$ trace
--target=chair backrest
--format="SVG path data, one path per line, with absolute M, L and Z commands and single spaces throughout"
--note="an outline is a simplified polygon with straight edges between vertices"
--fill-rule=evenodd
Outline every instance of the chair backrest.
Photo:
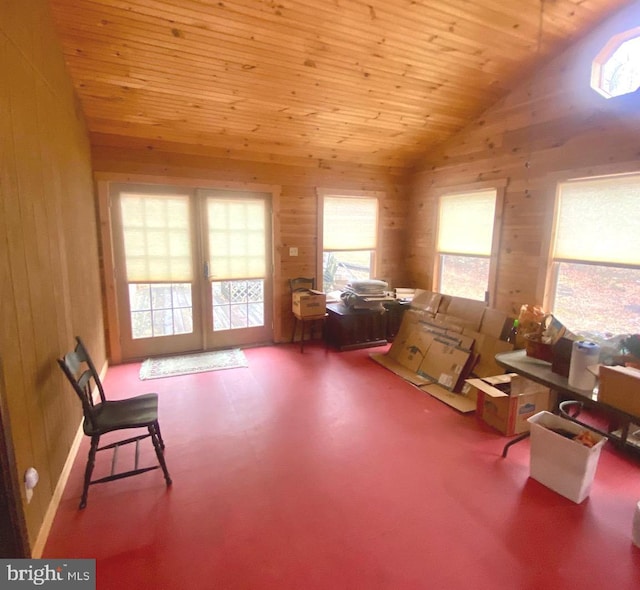
M 311 289 L 315 289 L 315 278 L 303 277 L 298 277 L 289 280 L 289 284 L 291 293 L 298 291 L 303 291 Z
M 76 337 L 76 347 L 62 358 L 58 359 L 58 363 L 67 378 L 73 387 L 81 402 L 85 419 L 88 421 L 92 428 L 95 427 L 93 415 L 94 411 L 94 404 L 93 393 L 96 388 L 98 390 L 101 402 L 106 402 L 104 390 L 98 373 L 92 360 L 84 344 L 80 338 Z

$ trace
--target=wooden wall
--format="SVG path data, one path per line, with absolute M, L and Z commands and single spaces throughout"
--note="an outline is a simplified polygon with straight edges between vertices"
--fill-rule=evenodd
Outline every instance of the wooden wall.
M 639 26 L 640 16 L 637 4 L 604 24 L 594 33 L 542 68 L 516 90 L 466 127 L 464 131 L 436 151 L 426 154 L 416 168 L 411 191 L 408 263 L 407 271 L 412 285 L 430 288 L 433 283 L 434 240 L 437 196 L 444 188 L 498 180 L 507 182 L 498 262 L 496 308 L 515 314 L 523 303 L 543 303 L 544 288 L 556 184 L 559 180 L 584 176 L 640 170 L 640 91 L 626 97 L 607 101 L 589 87 L 591 61 L 608 39 L 617 32 Z
M 30 504 L 22 497 L 31 548 L 37 539 L 80 422 L 80 406 L 55 361 L 73 345 L 73 336 L 81 333 L 101 368 L 105 357 L 93 190 L 87 133 L 68 78 L 46 0 L 23 2 L 0 1 L 0 326 L 0 362 L 3 366 L 1 391 L 8 411 L 19 480 L 29 466 L 37 469 L 41 478 Z
M 243 183 L 273 186 L 279 192 L 274 247 L 276 257 L 274 335 L 275 341 L 285 341 L 290 338 L 293 325 L 288 279 L 298 276 L 315 276 L 317 252 L 317 187 L 357 191 L 383 191 L 386 195 L 381 204 L 381 254 L 377 274 L 396 285 L 404 284 L 405 279 L 403 266 L 407 211 L 406 179 L 399 169 L 368 166 L 352 166 L 316 161 L 304 166 L 276 160 L 248 162 L 230 155 L 226 152 L 200 147 L 95 134 L 91 138 L 94 171 L 99 179 L 125 175 L 132 180 L 141 176 L 161 183 L 167 178 L 197 180 L 207 183 Z M 291 246 L 297 247 L 299 255 L 291 258 L 288 251 Z

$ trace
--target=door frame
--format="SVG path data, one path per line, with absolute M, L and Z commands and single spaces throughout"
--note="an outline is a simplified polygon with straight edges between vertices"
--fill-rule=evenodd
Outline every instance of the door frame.
M 0 357 L 0 556 L 7 558 L 31 558 L 31 552 L 20 490 L 12 437 L 5 397 L 5 387 L 2 361 Z
M 101 252 L 101 272 L 104 284 L 103 299 L 105 320 L 107 351 L 111 364 L 123 363 L 123 354 L 120 342 L 120 310 L 118 309 L 115 277 L 114 240 L 112 232 L 112 217 L 110 191 L 110 183 L 119 183 L 171 185 L 193 188 L 269 193 L 271 197 L 271 261 L 273 272 L 272 291 L 271 295 L 272 307 L 271 314 L 273 319 L 272 332 L 274 341 L 279 341 L 282 337 L 279 319 L 281 315 L 278 311 L 282 295 L 281 277 L 282 273 L 279 253 L 282 249 L 279 239 L 280 233 L 280 201 L 281 187 L 277 185 L 222 181 L 210 179 L 115 173 L 95 173 L 98 205 L 97 209 Z

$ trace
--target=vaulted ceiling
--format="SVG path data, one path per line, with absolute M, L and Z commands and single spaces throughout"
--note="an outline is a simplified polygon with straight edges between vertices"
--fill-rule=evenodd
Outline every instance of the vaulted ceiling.
M 161 142 L 219 150 L 248 159 L 267 154 L 274 160 L 305 164 L 324 160 L 403 167 L 450 137 L 503 96 L 541 64 L 592 29 L 607 16 L 631 2 L 622 0 L 79 0 L 49 0 L 70 72 L 91 133 L 148 143 Z

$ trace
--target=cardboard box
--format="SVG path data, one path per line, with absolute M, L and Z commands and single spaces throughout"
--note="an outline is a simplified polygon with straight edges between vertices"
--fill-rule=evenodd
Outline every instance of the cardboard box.
M 323 317 L 326 312 L 326 294 L 320 291 L 312 290 L 297 291 L 292 294 L 292 312 L 298 316 L 306 318 L 311 317 Z
M 614 366 L 600 366 L 599 371 L 599 384 L 598 401 L 605 403 L 633 416 L 640 417 L 640 370 L 632 367 Z
M 492 377 L 467 379 L 467 383 L 476 389 L 476 415 L 486 423 L 506 435 L 511 436 L 528 431 L 530 427 L 528 418 L 543 410 L 548 410 L 550 406 L 550 390 L 517 374 L 507 374 Z
M 554 429 L 560 430 L 577 435 L 586 430 L 583 426 L 546 411 L 543 411 L 527 419 L 531 427 L 530 464 L 530 477 L 576 503 L 580 503 L 589 495 L 596 471 L 601 450 L 607 439 L 591 430 L 591 437 L 597 441 L 594 446 L 588 447 L 577 441 L 557 433 Z

